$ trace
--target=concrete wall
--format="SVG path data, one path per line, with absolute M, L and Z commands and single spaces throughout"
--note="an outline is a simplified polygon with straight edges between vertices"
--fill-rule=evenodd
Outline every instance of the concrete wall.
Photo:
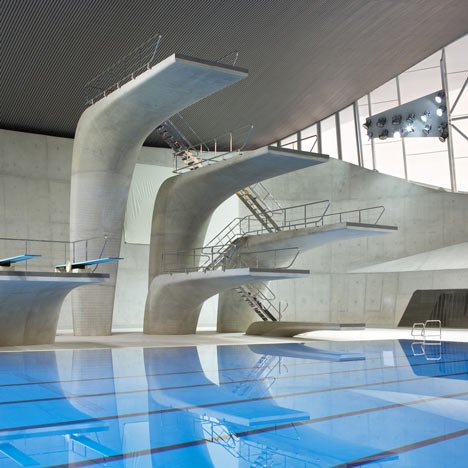
M 0 220 L 0 237 L 49 239 L 56 240 L 69 240 L 69 209 L 71 164 L 73 140 L 27 133 L 0 130 Z M 122 241 L 121 256 L 126 259 L 119 264 L 114 309 L 113 330 L 135 329 L 142 330 L 144 308 L 147 292 L 149 252 L 149 244 L 131 244 Z M 168 168 L 172 167 L 172 152 L 168 150 L 143 147 L 138 158 L 138 164 L 151 165 L 161 168 L 162 173 L 169 174 Z M 206 236 L 211 238 L 233 218 L 238 216 L 238 204 L 235 198 L 227 201 L 214 214 Z M 200 329 L 214 329 L 216 325 L 217 295 L 206 302 L 201 315 L 199 325 Z M 62 308 L 58 329 L 72 331 L 71 299 L 67 297 Z M 154 206 L 154 198 L 149 202 Z M 151 226 L 150 218 L 147 226 Z
M 332 201 L 331 211 L 351 210 L 368 206 L 384 205 L 386 210 L 380 222 L 384 224 L 396 225 L 400 228 L 397 233 L 379 237 L 343 241 L 321 247 L 301 255 L 295 267 L 310 269 L 312 273 L 309 278 L 273 283 L 272 287 L 280 298 L 286 299 L 290 304 L 283 320 L 314 321 L 366 322 L 371 325 L 396 325 L 405 309 L 414 290 L 428 288 L 445 288 L 468 287 L 468 269 L 463 271 L 434 271 L 351 274 L 346 272 L 362 267 L 433 250 L 439 248 L 468 241 L 468 195 L 453 194 L 425 187 L 336 160 L 331 159 L 329 163 L 270 180 L 265 183 L 274 195 L 284 206 L 328 198 Z
M 69 209 L 71 160 L 73 140 L 19 132 L 0 130 L 0 237 L 49 239 L 54 240 L 67 240 L 69 235 Z M 72 328 L 70 301 L 68 297 L 64 303 L 58 328 Z

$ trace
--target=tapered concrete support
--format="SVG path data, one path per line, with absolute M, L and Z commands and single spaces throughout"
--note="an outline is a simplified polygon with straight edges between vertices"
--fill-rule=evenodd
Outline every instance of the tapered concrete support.
M 70 241 L 79 240 L 108 234 L 111 238 L 104 254 L 118 257 L 128 192 L 134 167 L 141 147 L 149 134 L 161 123 L 175 113 L 212 94 L 246 77 L 246 70 L 221 64 L 208 62 L 178 55 L 172 55 L 87 109 L 81 116 L 76 132 L 73 152 L 71 190 Z M 75 335 L 105 335 L 111 332 L 113 305 L 117 264 L 108 264 L 100 269 L 110 275 L 109 284 L 84 293 L 78 292 L 73 295 L 73 309 L 74 329 Z M 88 257 L 98 256 L 100 247 L 97 243 L 88 252 Z
M 159 275 L 154 278 L 149 289 L 148 310 L 156 312 L 152 314 L 145 314 L 144 333 L 163 334 L 195 334 L 196 330 L 200 308 L 204 301 L 221 291 L 251 282 L 298 278 L 306 276 L 310 273 L 306 270 L 262 270 L 246 268 L 237 268 L 223 271 L 219 270 L 205 272 L 179 273 L 168 275 Z
M 292 260 L 295 254 L 295 250 L 281 252 L 281 256 L 276 257 L 272 254 L 265 255 L 249 254 L 251 252 L 279 249 L 296 248 L 303 252 L 330 243 L 361 237 L 372 237 L 386 234 L 397 231 L 396 226 L 373 225 L 346 222 L 316 227 L 311 227 L 252 236 L 247 236 L 241 239 L 237 243 L 238 248 L 237 252 L 248 265 L 264 268 L 275 266 L 284 266 Z M 218 309 L 217 332 L 245 332 L 250 324 L 258 320 L 258 316 L 241 298 L 235 290 L 228 290 L 220 294 Z M 236 263 L 236 257 L 232 261 Z
M 83 274 L 8 272 L 3 270 L 0 274 L 0 346 L 16 346 L 54 343 L 60 311 L 63 301 L 70 291 L 80 286 L 102 284 L 109 276 L 105 274 Z
M 328 161 L 328 156 L 274 147 L 266 147 L 253 151 L 235 156 L 227 160 L 173 177 L 165 181 L 158 193 L 154 208 L 150 250 L 149 277 L 149 291 L 146 305 L 144 333 L 169 333 L 166 323 L 166 310 L 155 298 L 160 298 L 159 283 L 153 279 L 164 272 L 162 261 L 163 252 L 187 251 L 202 246 L 210 218 L 215 209 L 225 200 L 243 188 L 266 179 Z M 189 321 L 184 311 L 180 317 L 177 309 L 172 310 L 173 318 L 170 328 L 171 333 L 193 333 L 200 308 L 192 311 L 193 316 Z M 180 268 L 186 266 L 181 259 Z M 177 320 L 181 331 L 177 331 Z M 213 290 L 212 295 L 220 291 Z

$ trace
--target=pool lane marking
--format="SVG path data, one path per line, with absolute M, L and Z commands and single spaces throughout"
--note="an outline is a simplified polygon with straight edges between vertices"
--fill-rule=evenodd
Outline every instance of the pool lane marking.
M 68 425 L 73 425 L 88 422 L 106 421 L 110 420 L 136 417 L 140 416 L 161 414 L 184 411 L 189 411 L 193 409 L 215 407 L 219 406 L 250 403 L 258 401 L 274 400 L 284 398 L 317 394 L 345 390 L 352 390 L 358 388 L 365 388 L 378 385 L 384 385 L 396 383 L 431 379 L 435 377 L 419 377 L 404 379 L 347 386 L 287 393 L 288 394 L 270 395 L 259 397 L 255 397 L 238 400 L 231 400 L 220 402 L 215 402 L 179 407 L 166 408 L 158 410 L 112 415 L 74 420 L 39 424 L 6 428 L 0 428 L 0 433 L 15 431 L 23 431 L 51 427 L 60 427 Z M 448 377 L 462 375 L 468 375 L 468 371 L 455 373 L 443 374 L 436 377 Z M 459 395 L 468 395 L 468 392 Z
M 336 465 L 332 468 L 347 468 L 358 467 L 366 464 L 370 464 L 386 458 L 390 455 L 396 455 L 411 451 L 428 446 L 443 442 L 449 440 L 468 435 L 468 429 L 464 429 L 457 431 L 434 437 L 426 439 L 416 442 L 377 453 L 369 456 L 343 463 L 343 464 Z
M 122 391 L 104 392 L 91 394 L 65 395 L 24 400 L 0 401 L 0 406 L 16 404 L 27 404 L 41 402 L 56 401 L 72 399 L 88 398 L 139 393 L 174 390 L 218 386 L 214 382 L 200 384 L 173 386 L 166 387 L 148 388 Z M 427 362 L 416 364 L 408 364 L 397 366 L 385 366 L 363 369 L 351 369 L 339 371 L 301 374 L 294 374 L 273 376 L 259 379 L 249 379 L 233 381 L 222 381 L 218 385 L 226 385 L 267 381 L 273 378 L 276 380 L 284 380 L 309 377 L 328 375 L 363 372 L 382 370 L 388 370 L 398 368 L 405 368 L 419 366 L 425 366 L 430 365 L 437 366 L 438 362 Z M 453 363 L 468 362 L 468 359 L 462 360 L 447 361 L 444 363 Z M 438 375 L 432 376 L 422 376 L 433 378 L 438 377 Z
M 444 398 L 450 399 L 468 395 L 468 392 L 457 393 L 431 397 L 399 403 L 395 403 L 384 406 L 359 410 L 316 418 L 304 421 L 285 423 L 267 427 L 231 433 L 233 435 L 239 438 L 254 435 L 300 426 L 306 426 L 332 420 L 350 417 L 403 407 L 413 406 Z M 101 457 L 67 464 L 62 464 L 50 466 L 49 468 L 63 468 L 67 467 L 76 468 L 93 465 L 97 463 L 109 463 L 115 461 L 149 455 L 191 447 L 208 443 L 215 443 L 226 439 L 223 437 L 216 437 L 212 439 L 199 439 L 192 441 L 159 447 L 152 448 L 105 457 Z M 451 433 L 426 440 L 440 439 L 443 440 L 448 436 L 464 432 L 468 433 L 468 429 Z M 385 451 L 385 458 L 396 454 L 393 450 Z M 345 464 L 336 465 L 340 467 L 355 466 L 360 465 L 350 465 Z M 457 437 L 456 435 L 451 438 Z
M 29 386 L 36 385 L 58 384 L 76 382 L 98 381 L 107 380 L 115 380 L 127 378 L 137 378 L 172 375 L 194 374 L 215 372 L 217 371 L 207 371 L 201 370 L 199 371 L 190 371 L 178 373 L 159 373 L 139 375 L 130 376 L 110 377 L 80 379 L 57 381 L 50 381 L 12 384 L 0 384 L 0 388 L 4 387 Z M 458 360 L 431 362 L 425 362 L 412 364 L 410 363 L 392 366 L 382 366 L 370 368 L 345 369 L 326 372 L 317 372 L 305 374 L 300 374 L 299 377 L 306 376 L 325 375 L 344 374 L 344 373 L 390 369 L 432 365 L 448 364 L 453 363 L 468 362 L 468 359 L 456 359 Z M 219 372 L 238 370 L 248 370 L 261 369 L 262 366 L 255 367 L 233 368 L 221 370 Z M 6 404 L 28 402 L 34 402 L 36 399 L 31 400 L 19 400 L 11 402 L 0 402 L 0 405 Z M 381 359 L 381 357 L 371 358 L 365 361 L 340 361 L 341 363 L 348 362 L 366 362 L 373 360 Z M 298 363 L 293 367 L 312 365 L 309 361 L 302 363 Z M 77 398 L 81 397 L 92 396 L 92 395 L 85 395 L 69 396 L 64 398 Z M 166 387 L 163 389 L 173 389 L 177 387 Z M 47 401 L 47 399 L 37 399 L 39 401 Z M 325 364 L 330 362 L 319 362 L 319 364 Z M 118 393 L 112 392 L 108 394 L 116 394 Z M 274 378 L 285 378 L 280 376 Z M 405 357 L 402 355 L 396 358 Z M 239 383 L 244 381 L 234 381 Z M 97 394 L 104 395 L 107 393 Z M 221 382 L 224 384 L 229 382 Z M 119 392 L 122 393 L 129 393 L 127 392 Z M 247 383 L 249 380 L 245 380 Z
M 28 386 L 33 385 L 43 385 L 67 383 L 80 382 L 127 379 L 132 378 L 141 378 L 149 376 L 160 376 L 181 375 L 216 372 L 225 372 L 241 370 L 252 370 L 259 369 L 263 366 L 256 366 L 252 367 L 240 367 L 220 369 L 215 369 L 207 371 L 201 370 L 174 372 L 147 374 L 142 374 L 126 376 L 102 377 L 96 377 L 80 379 L 76 379 L 48 381 L 27 382 L 0 384 L 0 388 L 5 387 Z M 351 362 L 367 362 L 377 360 L 381 360 L 382 356 L 377 356 L 375 357 L 371 357 L 364 360 L 348 361 L 350 360 L 340 361 L 321 361 L 311 362 L 312 360 L 305 362 L 300 362 L 288 363 L 288 366 L 298 367 L 307 365 L 344 364 Z M 403 354 L 399 354 L 394 356 L 396 359 L 411 358 L 418 358 L 418 356 Z M 440 355 L 455 355 L 461 353 L 449 352 L 441 352 Z M 444 362 L 456 362 L 454 361 L 438 361 L 439 363 Z M 384 366 L 381 368 L 393 367 L 397 367 L 395 366 Z M 291 359 L 303 359 L 301 358 L 297 358 L 291 357 Z

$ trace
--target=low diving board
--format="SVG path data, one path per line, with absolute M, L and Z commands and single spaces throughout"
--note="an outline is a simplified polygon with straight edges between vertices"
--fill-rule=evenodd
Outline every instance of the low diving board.
M 88 266 L 97 265 L 123 260 L 123 258 L 117 257 L 105 257 L 101 258 L 93 259 L 79 262 L 73 262 L 64 264 L 56 265 L 55 267 L 56 271 L 62 272 L 71 271 L 75 269 L 84 269 Z
M 0 266 L 3 267 L 9 267 L 13 264 L 16 263 L 30 260 L 36 258 L 41 257 L 41 255 L 28 254 L 24 254 L 24 255 L 15 256 L 2 259 L 0 259 Z

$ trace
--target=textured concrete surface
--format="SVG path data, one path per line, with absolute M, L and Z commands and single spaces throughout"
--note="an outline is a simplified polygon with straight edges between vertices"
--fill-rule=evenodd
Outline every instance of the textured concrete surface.
M 109 278 L 107 274 L 80 273 L 76 274 L 54 273 L 9 272 L 3 271 L 0 275 L 0 346 L 11 346 L 54 343 L 58 320 L 63 300 L 70 291 L 80 286 L 100 284 Z
M 311 269 L 311 274 L 308 278 L 275 283 L 271 286 L 277 296 L 288 301 L 291 305 L 285 313 L 284 320 L 339 322 L 361 321 L 370 326 L 396 326 L 415 289 L 467 288 L 468 284 L 468 270 L 443 270 L 370 273 L 348 273 L 358 269 L 451 246 L 455 249 L 443 263 L 452 262 L 457 245 L 468 241 L 468 196 L 464 194 L 454 194 L 416 184 L 336 160 L 330 160 L 328 164 L 311 169 L 307 169 L 290 176 L 282 176 L 264 183 L 283 205 L 327 198 L 331 200 L 334 211 L 381 205 L 385 206 L 385 213 L 379 222 L 383 224 L 398 225 L 398 231 L 390 235 L 341 241 L 314 249 L 300 256 L 295 267 Z M 459 252 L 461 260 L 464 254 L 462 248 Z
M 132 174 L 139 152 L 147 136 L 163 121 L 184 108 L 246 77 L 245 70 L 221 64 L 210 63 L 177 55 L 172 55 L 85 110 L 81 117 L 76 130 L 73 152 L 70 209 L 70 240 L 85 239 L 108 234 L 111 240 L 106 251 L 107 255 L 118 256 L 128 192 Z M 74 332 L 81 335 L 108 334 L 111 330 L 117 265 L 109 265 L 103 270 L 110 274 L 110 283 L 91 293 L 73 293 Z M 98 255 L 100 247 L 96 245 L 88 255 Z
M 283 338 L 252 336 L 248 336 L 239 333 L 227 334 L 222 334 L 214 332 L 204 332 L 188 335 L 149 335 L 137 332 L 132 333 L 113 333 L 112 335 L 87 337 L 75 336 L 70 334 L 58 334 L 54 344 L 12 346 L 0 347 L 0 352 L 31 351 L 63 350 L 74 349 L 124 348 L 159 347 L 164 347 L 211 346 L 238 345 L 260 343 L 275 343 L 296 342 L 301 340 L 294 338 Z
M 355 324 L 324 323 L 302 322 L 292 322 L 282 321 L 278 322 L 258 321 L 251 324 L 246 331 L 246 335 L 251 335 L 283 337 L 290 337 L 317 330 L 329 330 L 354 329 L 364 329 L 366 324 L 353 323 Z
M 280 270 L 276 271 L 246 268 L 233 268 L 233 269 L 198 272 L 168 274 L 155 276 L 150 286 L 147 307 L 148 312 L 145 316 L 144 332 L 150 334 L 192 334 L 196 332 L 200 308 L 205 300 L 221 291 L 251 282 L 298 278 L 307 276 L 308 271 L 300 270 Z
M 236 243 L 239 254 L 244 261 L 248 261 L 250 256 L 254 262 L 256 255 L 249 256 L 249 252 L 255 251 L 292 248 L 299 249 L 301 255 L 311 249 L 320 247 L 327 244 L 356 238 L 380 236 L 393 233 L 397 230 L 397 226 L 369 225 L 347 222 L 315 227 L 310 227 L 273 233 L 268 233 L 255 236 L 247 236 L 241 239 Z M 240 297 L 235 291 L 228 290 L 220 294 L 217 321 L 217 332 L 244 332 L 258 317 L 252 310 Z M 282 256 L 266 255 L 258 256 L 257 262 L 258 266 L 267 267 L 278 262 L 283 262 L 279 266 L 284 266 L 291 262 L 296 254 L 297 250 L 283 251 Z M 315 321 L 314 317 L 309 318 Z M 279 295 L 278 299 L 282 299 Z
M 242 188 L 277 175 L 292 172 L 328 161 L 328 157 L 313 153 L 301 152 L 274 147 L 265 147 L 254 151 L 234 156 L 227 160 L 173 177 L 165 181 L 158 193 L 154 207 L 150 254 L 148 299 L 146 303 L 144 331 L 148 333 L 162 333 L 154 324 L 159 323 L 163 330 L 168 330 L 159 316 L 166 316 L 159 309 L 159 302 L 151 299 L 159 296 L 159 292 L 152 289 L 161 287 L 153 279 L 164 271 L 163 264 L 163 252 L 189 251 L 194 248 L 203 246 L 207 227 L 213 212 L 222 202 Z M 191 330 L 193 321 L 189 320 L 188 329 L 181 320 L 180 328 Z M 172 333 L 176 333 L 174 321 L 170 329 Z M 198 320 L 199 310 L 198 310 L 192 312 Z M 179 267 L 183 269 L 186 265 L 182 260 Z M 192 260 L 187 256 L 187 261 Z M 213 291 L 212 295 L 219 291 Z

